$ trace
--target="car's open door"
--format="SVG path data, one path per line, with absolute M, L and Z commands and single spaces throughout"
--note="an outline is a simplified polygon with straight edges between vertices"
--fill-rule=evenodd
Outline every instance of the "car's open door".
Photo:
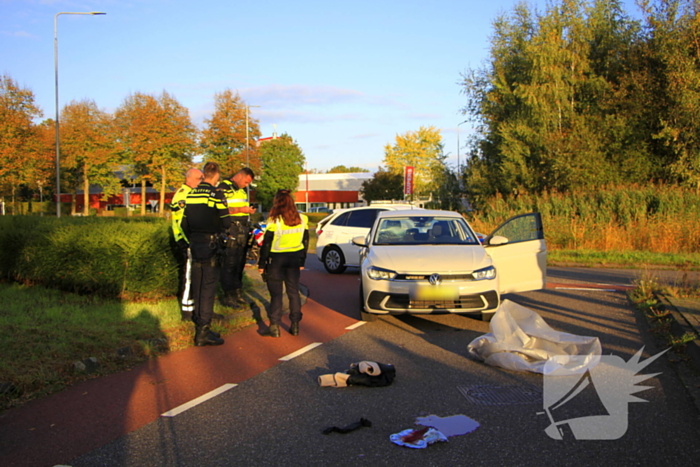
M 540 213 L 530 213 L 514 217 L 505 222 L 483 241 L 489 255 L 493 258 L 499 278 L 500 293 L 507 293 L 522 292 L 541 289 L 545 287 L 547 251 Z M 499 237 L 505 237 L 508 242 L 503 243 L 503 238 Z

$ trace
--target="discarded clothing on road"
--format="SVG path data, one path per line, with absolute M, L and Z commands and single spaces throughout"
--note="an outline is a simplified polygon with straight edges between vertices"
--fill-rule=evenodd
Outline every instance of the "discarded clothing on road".
M 467 346 L 470 354 L 490 365 L 512 370 L 548 374 L 564 369 L 569 373 L 583 373 L 599 363 L 602 350 L 598 337 L 579 336 L 554 330 L 546 324 L 543 318 L 533 311 L 509 300 L 503 300 L 498 310 L 494 315 L 490 323 L 490 332 L 475 339 Z
M 389 385 L 393 382 L 395 375 L 395 367 L 391 364 L 387 364 L 370 361 L 362 361 L 358 363 L 352 363 L 349 369 L 344 372 L 322 375 L 318 377 L 319 386 L 325 387 L 345 387 L 351 385 L 361 385 L 371 387 L 380 387 Z
M 445 417 L 441 417 L 436 415 L 431 415 L 423 417 L 418 417 L 415 422 L 416 424 L 435 429 L 447 437 L 462 435 L 473 432 L 475 430 L 480 427 L 480 424 L 476 421 L 464 415 L 460 414 Z
M 422 449 L 437 442 L 447 442 L 448 440 L 446 436 L 434 428 L 425 427 L 420 429 L 407 429 L 395 434 L 390 435 L 390 440 L 395 444 L 406 447 L 418 449 Z
M 335 426 L 326 428 L 321 432 L 325 435 L 335 432 L 339 433 L 344 434 L 354 431 L 362 427 L 372 427 L 372 422 L 362 417 L 358 422 L 355 422 L 342 428 Z

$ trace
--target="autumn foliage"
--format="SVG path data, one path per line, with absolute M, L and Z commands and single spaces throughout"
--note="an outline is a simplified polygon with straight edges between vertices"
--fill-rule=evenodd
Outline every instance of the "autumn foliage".
M 219 163 L 224 176 L 232 175 L 243 167 L 249 166 L 255 173 L 259 173 L 261 166 L 259 150 L 255 142 L 261 135 L 258 122 L 250 118 L 250 111 L 239 96 L 228 89 L 215 95 L 215 108 L 212 117 L 205 120 L 205 127 L 202 132 L 200 140 L 200 146 L 205 155 L 207 160 Z
M 13 200 L 17 189 L 21 183 L 34 187 L 47 183 L 48 173 L 45 159 L 48 155 L 45 146 L 46 141 L 43 129 L 35 126 L 32 120 L 42 116 L 41 110 L 35 105 L 33 93 L 29 90 L 21 87 L 7 75 L 1 75 L 0 83 L 0 187 L 5 194 L 10 193 Z
M 130 95 L 117 110 L 114 117 L 119 150 L 125 160 L 129 161 L 133 177 L 141 183 L 142 193 L 141 200 L 141 213 L 146 214 L 146 191 L 147 181 L 160 188 L 160 206 L 163 207 L 166 188 L 180 183 L 182 175 L 191 161 L 195 146 L 196 130 L 190 119 L 188 110 L 167 92 L 163 92 L 159 97 L 138 93 Z
M 159 212 L 164 213 L 165 192 L 174 191 L 183 181 L 185 171 L 194 165 L 194 157 L 199 154 L 206 160 L 218 161 L 227 175 L 249 164 L 258 175 L 262 167 L 257 141 L 260 137 L 259 122 L 249 115 L 247 104 L 237 95 L 228 90 L 215 95 L 215 111 L 200 133 L 191 120 L 188 110 L 171 94 L 165 91 L 158 96 L 136 92 L 128 96 L 113 114 L 100 109 L 93 100 L 73 101 L 63 107 L 60 113 L 60 179 L 62 193 L 82 194 L 83 215 L 88 215 L 90 187 L 98 186 L 103 200 L 122 191 L 124 182 L 128 186 L 141 185 L 141 214 L 146 212 L 146 189 L 153 186 L 159 193 Z M 26 198 L 37 192 L 48 200 L 55 193 L 56 153 L 56 127 L 53 119 L 36 122 L 43 114 L 35 103 L 32 91 L 21 87 L 6 74 L 0 77 L 0 196 L 12 206 L 16 198 Z M 14 205 L 9 212 L 18 212 Z

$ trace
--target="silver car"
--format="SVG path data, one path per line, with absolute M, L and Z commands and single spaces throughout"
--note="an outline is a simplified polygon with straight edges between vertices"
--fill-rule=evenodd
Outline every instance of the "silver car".
M 352 243 L 361 248 L 360 305 L 363 320 L 370 321 L 383 314 L 463 313 L 489 321 L 499 306 L 501 294 L 541 289 L 545 285 L 547 251 L 540 213 L 533 213 L 516 216 L 499 227 L 482 241 L 463 217 L 459 213 L 448 211 L 423 210 L 419 211 L 387 211 L 379 213 L 368 235 L 355 237 Z

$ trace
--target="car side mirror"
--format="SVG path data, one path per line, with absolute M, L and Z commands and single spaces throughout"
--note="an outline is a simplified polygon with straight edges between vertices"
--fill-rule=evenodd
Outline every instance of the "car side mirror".
M 489 238 L 488 245 L 491 246 L 495 246 L 507 244 L 509 242 L 508 238 L 501 236 L 496 235 L 490 239 Z
M 357 236 L 352 239 L 352 243 L 357 246 L 362 247 L 366 247 L 368 246 L 366 242 L 366 237 L 362 236 Z

